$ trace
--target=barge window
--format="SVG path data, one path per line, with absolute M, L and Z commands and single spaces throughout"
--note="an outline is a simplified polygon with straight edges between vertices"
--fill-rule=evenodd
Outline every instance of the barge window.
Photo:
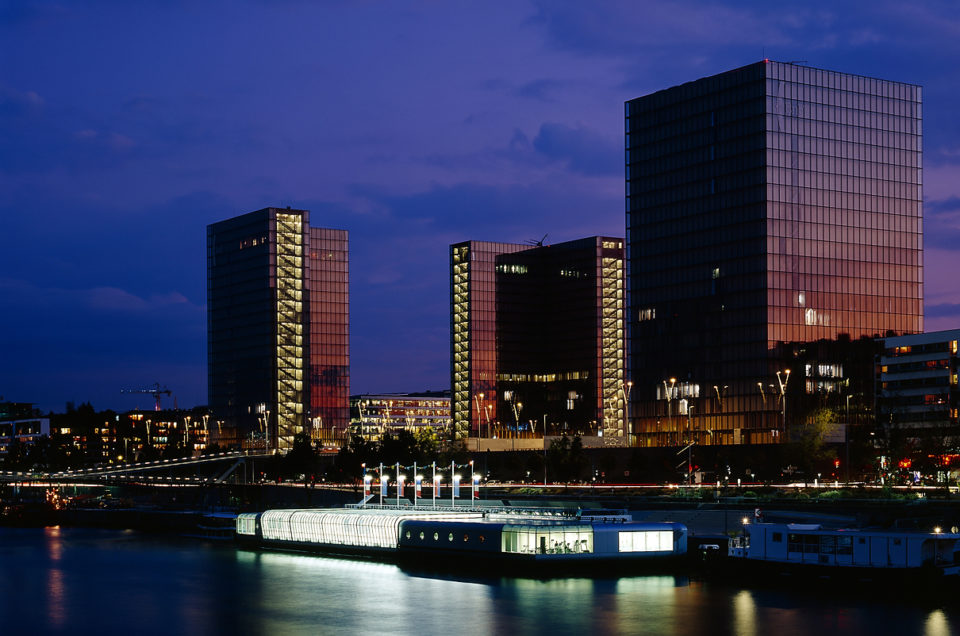
M 439 535 L 436 531 L 433 535 L 434 542 L 439 540 Z
M 563 526 L 504 525 L 501 537 L 501 550 L 508 553 L 545 554 L 593 553 L 593 530 L 591 526 L 585 525 Z
M 419 534 L 419 538 L 420 540 L 424 540 L 425 536 L 425 534 L 422 530 Z
M 793 534 L 788 534 L 788 552 L 801 553 L 803 552 L 803 535 Z
M 406 539 L 410 539 L 411 537 L 411 533 L 408 529 L 405 534 Z
M 836 538 L 831 535 L 820 536 L 820 554 L 833 555 L 836 551 Z
M 238 515 L 236 522 L 236 530 L 237 534 L 248 535 L 256 535 L 256 521 L 257 513 L 243 513 Z
M 622 531 L 618 533 L 619 537 L 619 552 L 634 552 L 673 551 L 673 531 Z
M 452 542 L 454 538 L 454 534 L 453 533 L 449 533 L 448 537 L 448 541 Z
M 852 537 L 846 536 L 842 536 L 837 538 L 837 555 L 853 555 Z
M 782 533 L 778 532 L 774 532 L 772 535 L 772 541 L 777 543 L 781 543 L 782 541 Z

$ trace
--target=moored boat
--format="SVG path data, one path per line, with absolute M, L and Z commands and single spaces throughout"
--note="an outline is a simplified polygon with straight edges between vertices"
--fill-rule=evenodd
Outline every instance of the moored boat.
M 862 579 L 936 579 L 947 577 L 957 580 L 960 576 L 960 534 L 943 532 L 938 528 L 928 532 L 890 529 L 827 529 L 818 524 L 749 523 L 744 525 L 742 536 L 732 538 L 728 547 L 729 565 L 771 573 L 847 577 Z
M 401 507 L 298 510 L 273 510 L 238 515 L 236 525 L 237 539 L 243 543 L 262 548 L 356 555 L 429 567 L 467 563 L 492 565 L 499 569 L 515 566 L 540 573 L 600 570 L 598 566 L 635 567 L 668 561 L 684 556 L 687 550 L 687 529 L 683 524 L 634 522 L 626 513 L 581 515 L 548 510 L 472 509 L 423 509 Z

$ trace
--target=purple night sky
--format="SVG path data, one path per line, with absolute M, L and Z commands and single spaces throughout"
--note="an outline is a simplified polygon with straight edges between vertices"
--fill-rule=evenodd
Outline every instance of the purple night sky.
M 960 16 L 953 1 L 751 2 L 489 2 L 161 2 L 5 0 L 0 12 L 0 396 L 61 412 L 68 401 L 91 401 L 96 409 L 152 408 L 152 397 L 121 395 L 120 388 L 166 384 L 182 407 L 206 403 L 205 225 L 270 205 L 311 209 L 313 224 L 350 230 L 352 393 L 441 389 L 449 387 L 448 244 L 468 239 L 520 242 L 549 234 L 547 242 L 624 232 L 623 101 L 766 58 L 924 85 L 926 329 L 960 328 L 960 117 Z

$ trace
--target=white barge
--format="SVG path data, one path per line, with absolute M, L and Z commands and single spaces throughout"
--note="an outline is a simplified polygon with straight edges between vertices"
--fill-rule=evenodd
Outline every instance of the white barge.
M 910 577 L 933 578 L 960 576 L 960 534 L 952 533 L 876 529 L 826 529 L 817 524 L 750 523 L 744 525 L 742 536 L 732 538 L 728 546 L 729 563 L 784 574 L 808 574 L 818 576 L 850 576 L 868 579 Z
M 571 567 L 580 564 L 595 567 L 602 562 L 607 565 L 633 567 L 668 561 L 684 556 L 687 550 L 687 529 L 682 523 L 636 523 L 626 513 L 579 515 L 549 510 L 525 511 L 452 509 L 444 510 L 402 508 L 366 508 L 277 510 L 240 514 L 236 521 L 236 538 L 245 544 L 264 548 L 365 556 L 382 560 L 394 560 L 428 567 L 465 562 L 494 565 L 498 569 L 513 565 L 542 572 L 557 566 L 557 571 L 569 572 Z

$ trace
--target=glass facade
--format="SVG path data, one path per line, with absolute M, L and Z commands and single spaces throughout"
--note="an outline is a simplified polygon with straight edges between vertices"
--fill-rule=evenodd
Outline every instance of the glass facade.
M 922 331 L 921 96 L 918 86 L 766 61 L 634 99 L 626 103 L 626 169 L 628 336 L 632 382 L 631 423 L 640 445 L 771 443 L 782 440 L 782 420 L 762 389 L 773 384 L 777 391 L 787 371 L 774 353 L 779 343 L 792 342 Z M 691 395 L 683 414 L 673 400 L 682 385 Z
M 309 260 L 310 298 L 310 345 L 309 362 L 311 430 L 313 439 L 338 443 L 344 439 L 350 422 L 349 399 L 350 377 L 349 334 L 349 280 L 348 231 L 322 228 L 310 228 L 310 256 Z
M 496 342 L 496 301 L 495 270 L 497 257 L 503 254 L 529 249 L 527 245 L 473 241 L 450 246 L 451 283 L 451 384 L 452 390 L 451 415 L 458 436 L 465 437 L 480 430 L 480 423 L 497 421 L 496 394 L 497 347 Z
M 472 242 L 451 246 L 453 416 L 467 431 L 486 437 L 505 437 L 514 435 L 571 434 L 604 436 L 611 444 L 626 443 L 625 434 L 623 240 L 619 238 L 595 237 L 549 246 L 514 245 Z
M 291 448 L 294 435 L 324 426 L 345 429 L 349 423 L 349 375 L 347 288 L 347 235 L 345 231 L 316 229 L 309 226 L 309 211 L 268 208 L 210 225 L 207 230 L 208 286 L 208 399 L 217 432 L 213 440 L 223 445 L 258 445 L 282 449 Z

